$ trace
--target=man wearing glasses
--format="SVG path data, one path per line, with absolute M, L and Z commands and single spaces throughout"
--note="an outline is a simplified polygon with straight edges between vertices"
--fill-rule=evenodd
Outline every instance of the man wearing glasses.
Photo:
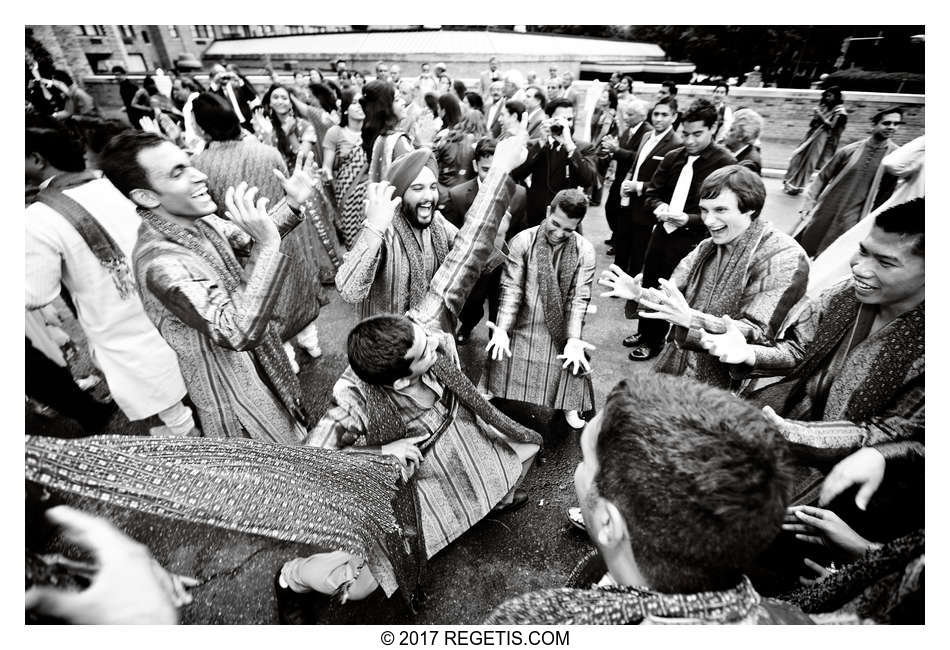
M 808 187 L 800 213 L 803 218 L 797 229 L 796 238 L 811 258 L 815 258 L 840 236 L 889 197 L 896 183 L 896 178 L 886 173 L 881 163 L 883 158 L 898 147 L 891 140 L 902 123 L 903 111 L 899 106 L 880 111 L 872 119 L 872 132 L 870 137 L 841 148 L 824 167 Z

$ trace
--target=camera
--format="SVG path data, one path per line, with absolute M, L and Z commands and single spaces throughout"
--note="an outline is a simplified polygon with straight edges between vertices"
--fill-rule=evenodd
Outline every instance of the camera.
M 553 123 L 550 127 L 551 134 L 560 136 L 563 132 L 563 126 L 558 123 Z

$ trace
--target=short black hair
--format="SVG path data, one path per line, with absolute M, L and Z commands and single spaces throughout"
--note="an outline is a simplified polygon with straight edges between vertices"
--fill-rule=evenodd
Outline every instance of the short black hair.
M 726 95 L 728 95 L 730 90 L 730 87 L 728 83 L 724 82 L 719 82 L 715 84 L 714 89 L 715 90 L 721 87 L 726 89 Z
M 518 100 L 511 99 L 505 102 L 504 106 L 508 113 L 520 121 L 526 109 L 524 103 Z
M 678 103 L 675 97 L 671 96 L 667 96 L 659 100 L 655 103 L 653 108 L 655 109 L 657 105 L 663 104 L 669 106 L 671 110 L 671 113 L 675 116 L 678 110 Z M 652 108 L 651 113 L 652 115 Z
M 681 123 L 694 122 L 702 122 L 707 128 L 711 128 L 718 120 L 718 112 L 714 105 L 706 99 L 699 98 L 694 100 L 683 114 L 681 118 Z
M 547 103 L 544 110 L 548 117 L 551 117 L 558 108 L 574 108 L 572 101 L 564 97 L 559 97 Z
M 129 131 L 116 136 L 107 143 L 100 156 L 99 162 L 100 168 L 108 180 L 127 198 L 134 189 L 153 189 L 148 179 L 147 173 L 138 160 L 138 155 L 143 150 L 159 146 L 170 141 L 163 137 L 150 132 Z
M 539 86 L 535 85 L 530 85 L 526 87 L 525 92 L 532 91 L 534 92 L 540 103 L 540 106 L 543 111 L 546 107 L 547 103 L 547 98 L 543 90 Z
M 713 199 L 718 197 L 724 189 L 729 189 L 736 195 L 738 208 L 743 213 L 751 210 L 753 220 L 759 216 L 764 205 L 766 194 L 766 190 L 761 177 L 750 169 L 740 165 L 730 165 L 716 170 L 706 177 L 699 190 L 699 199 Z
M 663 87 L 667 88 L 671 96 L 675 96 L 678 94 L 678 90 L 677 86 L 675 82 L 671 80 L 666 80 L 659 84 Z
M 897 234 L 903 237 L 917 237 L 912 252 L 920 257 L 924 257 L 925 241 L 925 197 L 920 197 L 891 207 L 879 213 L 875 218 L 874 226 L 888 233 Z
M 95 154 L 100 154 L 109 140 L 121 133 L 133 130 L 127 123 L 117 119 L 106 119 L 82 116 L 75 116 L 72 120 L 81 133 L 87 148 Z
M 241 139 L 242 131 L 239 118 L 232 108 L 223 98 L 216 94 L 204 92 L 194 98 L 192 106 L 195 122 L 214 141 L 229 141 Z
M 484 103 L 483 99 L 480 94 L 473 91 L 467 91 L 465 94 L 465 98 L 468 102 L 469 106 L 473 109 L 478 111 L 484 113 Z
M 55 69 L 52 73 L 52 79 L 59 81 L 63 83 L 67 86 L 72 86 L 74 82 L 72 78 L 68 73 L 64 71 L 59 69 Z
M 347 352 L 350 365 L 357 376 L 368 384 L 391 386 L 396 380 L 410 375 L 411 361 L 405 357 L 413 345 L 415 334 L 411 321 L 407 317 L 394 314 L 382 314 L 369 317 L 357 323 L 348 335 L 347 344 Z
M 637 372 L 616 385 L 607 397 L 596 447 L 598 471 L 594 479 L 598 494 L 614 504 L 624 517 L 636 563 L 653 590 L 666 593 L 692 593 L 733 588 L 780 533 L 792 483 L 787 457 L 787 446 L 779 431 L 758 408 L 727 392 L 684 377 Z
M 488 137 L 482 137 L 476 144 L 474 152 L 474 159 L 476 162 L 485 157 L 494 156 L 497 144 L 497 142 L 494 138 Z
M 126 74 L 126 71 L 124 67 L 119 65 L 118 65 L 111 67 L 111 72 L 114 74 Z
M 878 124 L 886 115 L 896 113 L 900 115 L 903 121 L 904 109 L 899 106 L 893 106 L 880 111 L 875 114 L 872 118 L 872 124 Z
M 76 172 L 85 170 L 84 150 L 80 143 L 64 127 L 52 128 L 30 128 L 25 129 L 25 155 L 38 154 L 52 166 L 61 171 Z
M 550 205 L 551 211 L 559 208 L 568 218 L 573 219 L 581 220 L 586 216 L 588 205 L 588 201 L 584 192 L 576 188 L 561 189 L 552 199 Z

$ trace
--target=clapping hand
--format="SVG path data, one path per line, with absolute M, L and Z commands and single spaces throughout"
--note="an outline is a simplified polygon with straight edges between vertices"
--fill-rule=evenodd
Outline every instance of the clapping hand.
M 687 328 L 691 326 L 693 315 L 693 310 L 675 284 L 665 279 L 658 279 L 663 291 L 654 291 L 648 296 L 642 294 L 639 300 L 641 306 L 653 310 L 649 312 L 640 310 L 639 315 L 644 318 L 665 320 L 672 324 Z
M 47 511 L 46 516 L 53 523 L 63 527 L 65 538 L 92 553 L 98 569 L 88 588 L 80 592 L 68 591 L 50 587 L 32 587 L 25 593 L 25 608 L 75 624 L 176 624 L 178 619 L 176 607 L 193 602 L 187 588 L 199 585 L 198 581 L 192 578 L 170 574 L 156 562 L 147 548 L 121 532 L 109 521 L 66 506 L 58 506 Z
M 639 300 L 642 290 L 642 274 L 632 277 L 623 271 L 620 267 L 615 264 L 611 264 L 606 270 L 602 271 L 601 276 L 598 280 L 598 284 L 609 288 L 610 290 L 599 294 L 603 297 L 618 298 L 630 300 Z
M 488 351 L 491 359 L 497 361 L 503 360 L 504 356 L 511 357 L 512 355 L 510 348 L 510 340 L 506 331 L 490 321 L 487 321 L 487 325 L 492 335 L 486 347 L 486 351 Z
M 501 169 L 504 173 L 509 173 L 524 162 L 527 157 L 527 146 L 528 136 L 527 128 L 528 118 L 526 111 L 517 126 L 512 132 L 511 136 L 498 142 L 491 165 L 491 169 Z
M 284 190 L 288 204 L 295 209 L 309 200 L 313 195 L 315 186 L 320 180 L 320 171 L 314 160 L 314 155 L 312 151 L 305 153 L 301 150 L 297 155 L 292 175 L 288 178 L 278 169 L 273 170 L 275 175 L 279 179 Z
M 726 332 L 719 334 L 713 334 L 701 329 L 700 345 L 710 354 L 718 358 L 720 362 L 731 364 L 754 364 L 755 360 L 754 349 L 748 343 L 736 324 L 728 315 L 723 315 L 722 320 L 726 328 Z
M 225 197 L 226 217 L 251 236 L 253 240 L 263 246 L 272 245 L 279 245 L 280 237 L 277 227 L 266 211 L 267 198 L 263 197 L 254 201 L 259 188 L 253 187 L 248 188 L 248 184 L 242 181 L 236 188 L 232 186 L 228 187 Z
M 274 130 L 273 124 L 269 118 L 264 115 L 264 108 L 258 108 L 253 111 L 251 119 L 251 123 L 254 130 L 260 139 L 266 140 L 273 134 Z
M 597 349 L 594 345 L 585 342 L 577 338 L 569 338 L 566 343 L 562 354 L 555 358 L 564 360 L 562 368 L 566 369 L 573 364 L 572 374 L 577 375 L 581 366 L 585 372 L 590 372 L 590 364 L 586 356 L 586 351 Z

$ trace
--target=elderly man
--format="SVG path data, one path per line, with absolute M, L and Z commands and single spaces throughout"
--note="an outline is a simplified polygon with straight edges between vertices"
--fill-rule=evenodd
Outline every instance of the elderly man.
M 763 119 L 759 114 L 751 109 L 743 108 L 735 112 L 729 128 L 725 135 L 723 144 L 732 152 L 740 165 L 747 167 L 761 176 L 761 155 L 757 143 L 760 137 L 763 124 Z
M 688 376 L 721 388 L 730 387 L 730 368 L 704 352 L 700 342 L 702 333 L 725 333 L 727 317 L 752 343 L 767 344 L 773 340 L 790 309 L 805 295 L 809 266 L 807 256 L 791 237 L 779 231 L 760 216 L 765 199 L 765 188 L 760 178 L 745 167 L 734 165 L 715 171 L 705 179 L 699 191 L 699 207 L 703 222 L 710 235 L 679 263 L 669 280 L 660 279 L 661 290 L 643 291 L 637 282 L 614 267 L 604 273 L 603 284 L 614 289 L 606 294 L 640 301 L 642 318 L 662 319 L 673 325 L 670 341 L 656 362 L 657 372 Z
M 635 162 L 635 157 L 642 142 L 651 135 L 654 129 L 645 119 L 648 108 L 647 104 L 641 100 L 631 99 L 620 105 L 620 113 L 626 128 L 616 137 L 608 136 L 601 141 L 601 148 L 616 162 L 615 181 L 611 183 L 604 209 L 608 225 L 611 230 L 616 249 L 623 248 L 627 256 L 622 259 L 618 257 L 616 263 L 622 268 L 627 268 L 629 244 L 620 245 L 620 231 L 627 228 L 619 224 L 621 219 L 629 220 L 629 207 L 620 205 L 622 180 L 627 176 Z
M 438 202 L 437 165 L 431 150 L 422 148 L 403 155 L 394 161 L 387 174 L 387 181 L 394 188 L 396 200 L 393 217 L 382 230 L 370 220 L 365 221 L 362 228 L 336 276 L 336 285 L 344 301 L 359 305 L 358 312 L 362 318 L 383 313 L 404 313 L 419 304 L 425 295 L 428 284 L 452 247 L 458 230 L 436 208 Z
M 196 407 L 205 437 L 245 437 L 286 444 L 298 444 L 305 436 L 309 419 L 302 406 L 300 387 L 281 342 L 273 311 L 288 269 L 286 257 L 280 251 L 281 236 L 305 218 L 313 218 L 314 179 L 301 158 L 290 180 L 278 172 L 288 198 L 267 215 L 265 198 L 253 204 L 257 189 L 242 183 L 225 195 L 230 221 L 214 216 L 217 206 L 208 193 L 207 177 L 193 166 L 186 151 L 152 133 L 135 133 L 114 137 L 100 155 L 101 165 L 108 180 L 137 205 L 142 222 L 131 261 L 146 313 L 178 357 L 185 383 Z
M 599 555 L 573 588 L 555 588 L 527 593 L 498 606 L 485 622 L 493 625 L 532 624 L 808 624 L 812 621 L 794 606 L 760 597 L 745 574 L 754 568 L 759 556 L 780 533 L 789 485 L 783 442 L 763 414 L 728 393 L 683 379 L 639 373 L 613 387 L 602 412 L 587 424 L 580 441 L 582 457 L 573 478 L 587 532 Z
M 489 88 L 492 83 L 501 79 L 501 73 L 498 68 L 498 62 L 497 57 L 493 56 L 489 58 L 489 68 L 480 73 L 480 93 L 484 99 L 488 100 L 489 94 Z
M 493 138 L 498 139 L 502 132 L 503 126 L 500 120 L 502 109 L 508 100 L 505 96 L 504 90 L 505 86 L 504 82 L 499 80 L 491 83 L 489 87 L 489 104 L 486 115 L 486 127 Z
M 870 137 L 842 147 L 822 169 L 808 187 L 800 212 L 803 216 L 803 226 L 796 237 L 811 257 L 815 257 L 889 196 L 896 183 L 896 178 L 886 174 L 881 162 L 886 155 L 898 148 L 891 140 L 902 124 L 903 112 L 900 107 L 881 110 L 872 119 L 872 133 Z
M 390 76 L 388 64 L 381 60 L 376 63 L 375 67 L 375 71 L 376 79 L 380 81 L 391 81 Z

